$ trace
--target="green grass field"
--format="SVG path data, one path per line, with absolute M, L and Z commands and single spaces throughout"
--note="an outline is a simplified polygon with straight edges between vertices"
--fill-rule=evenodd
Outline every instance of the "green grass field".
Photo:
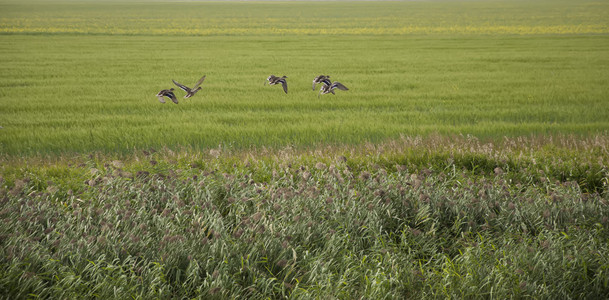
M 529 4 L 525 2 L 449 2 L 299 3 L 87 3 L 83 2 L 4 4 L 0 23 L 0 64 L 1 68 L 0 151 L 8 154 L 88 151 L 92 150 L 129 151 L 135 148 L 186 145 L 207 149 L 221 144 L 239 147 L 360 143 L 366 141 L 380 141 L 405 135 L 450 134 L 471 134 L 482 138 L 563 133 L 588 134 L 608 131 L 609 109 L 605 102 L 609 87 L 609 50 L 607 6 L 604 2 L 553 2 Z M 160 90 L 173 86 L 171 79 L 191 85 L 203 74 L 207 74 L 202 93 L 177 105 L 160 105 L 154 95 Z M 318 98 L 310 88 L 313 77 L 327 73 L 352 90 Z M 281 88 L 262 85 L 269 74 L 288 75 L 289 95 L 282 94 Z M 493 31 L 494 25 L 522 30 Z M 410 27 L 425 30 L 398 31 Z M 461 29 L 443 30 L 450 26 Z
M 139 299 L 510 299 L 609 299 L 609 1 L 526 0 L 365 2 L 31 1 L 0 1 L 0 298 L 16 299 L 130 298 Z M 172 78 L 189 86 L 206 74 L 203 90 L 191 98 L 161 105 L 154 94 L 172 86 Z M 351 89 L 320 97 L 310 88 L 313 77 L 327 73 Z M 263 83 L 270 74 L 288 76 L 289 93 Z

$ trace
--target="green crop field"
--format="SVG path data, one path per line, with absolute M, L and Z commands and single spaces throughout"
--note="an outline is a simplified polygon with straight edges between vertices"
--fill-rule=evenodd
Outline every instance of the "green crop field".
M 293 1 L 35 1 L 0 0 L 0 298 L 203 299 L 508 299 L 608 299 L 609 292 L 609 1 L 599 0 Z M 176 89 L 179 104 L 159 102 L 155 95 L 178 81 L 190 87 L 205 74 L 202 90 L 188 100 Z M 322 96 L 311 89 L 312 79 L 324 73 L 350 89 Z M 288 92 L 264 83 L 270 74 L 287 76 Z
M 609 88 L 609 4 L 602 1 L 564 2 L 495 1 L 491 2 L 260 2 L 116 3 L 78 2 L 3 2 L 0 20 L 0 85 L 0 151 L 7 154 L 77 152 L 94 150 L 129 151 L 135 148 L 186 145 L 204 149 L 222 144 L 243 148 L 251 146 L 309 146 L 318 144 L 376 142 L 405 135 L 470 134 L 483 138 L 560 133 L 588 134 L 606 132 L 609 127 L 609 106 L 605 104 Z M 181 103 L 160 105 L 154 94 L 173 85 L 171 79 L 191 85 L 205 73 L 203 91 Z M 313 77 L 325 73 L 349 87 L 350 91 L 320 97 L 310 88 Z M 262 85 L 269 74 L 288 76 L 289 93 L 285 96 L 280 87 Z

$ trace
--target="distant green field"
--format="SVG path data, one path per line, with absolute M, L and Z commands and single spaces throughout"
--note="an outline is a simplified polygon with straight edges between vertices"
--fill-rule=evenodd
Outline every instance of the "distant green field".
M 574 1 L 372 2 L 198 2 L 176 3 L 150 2 L 117 3 L 107 2 L 1 2 L 0 26 L 0 144 L 0 153 L 11 154 L 101 151 L 123 152 L 138 148 L 169 146 L 215 147 L 220 144 L 236 147 L 332 144 L 375 142 L 405 135 L 466 134 L 493 139 L 505 136 L 606 133 L 609 128 L 609 4 L 605 1 Z M 188 85 L 206 73 L 203 90 L 191 99 L 181 99 L 183 93 L 178 90 L 179 105 L 159 103 L 154 94 L 172 86 L 171 78 Z M 319 97 L 311 88 L 311 79 L 325 73 L 349 87 L 350 91 Z M 269 74 L 288 75 L 289 94 L 284 94 L 280 87 L 262 85 Z

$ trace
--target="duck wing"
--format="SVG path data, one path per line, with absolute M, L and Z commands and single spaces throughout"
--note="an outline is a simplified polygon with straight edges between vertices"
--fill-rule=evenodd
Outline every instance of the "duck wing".
M 200 85 L 201 85 L 204 80 L 205 80 L 206 76 L 205 74 L 200 80 L 199 78 L 199 81 L 194 85 L 192 89 L 194 90 Z
M 190 93 L 191 89 L 186 86 L 179 83 L 174 80 L 172 80 L 174 84 L 180 88 L 181 89 L 188 93 Z
M 175 104 L 178 104 L 178 101 L 174 93 L 173 92 L 169 92 L 165 94 L 167 95 L 166 96 L 172 100 Z
M 334 82 L 332 85 L 333 88 L 337 88 L 341 90 L 349 90 L 348 88 L 339 82 Z
M 283 89 L 286 94 L 288 93 L 288 88 L 287 83 L 285 79 L 280 80 L 278 81 L 281 82 Z
M 315 77 L 312 83 L 312 90 L 316 90 L 315 89 L 317 83 L 321 83 L 323 78 L 323 75 L 322 75 Z
M 161 103 L 163 104 L 167 102 L 165 101 L 163 96 L 158 94 L 156 95 L 160 102 Z

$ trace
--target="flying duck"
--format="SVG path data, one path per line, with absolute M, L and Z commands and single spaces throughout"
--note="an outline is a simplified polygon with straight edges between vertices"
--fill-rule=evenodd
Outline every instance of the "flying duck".
M 164 99 L 164 97 L 166 97 L 170 99 L 176 104 L 178 104 L 178 101 L 174 93 L 173 92 L 174 88 L 169 88 L 171 89 L 166 89 L 162 90 L 156 95 L 160 102 L 164 104 L 166 102 Z
M 279 77 L 276 76 L 271 74 L 267 79 L 267 82 L 265 82 L 265 86 L 268 81 L 269 85 L 270 83 L 278 79 Z
M 270 75 L 267 79 L 269 85 L 275 85 L 281 83 L 284 91 L 287 95 L 288 91 L 287 82 L 285 79 L 287 78 L 287 76 L 277 77 L 279 76 Z
M 321 88 L 319 93 L 318 96 L 322 94 L 326 94 L 330 93 L 335 94 L 334 90 L 337 88 L 340 90 L 348 90 L 348 88 L 339 82 L 336 81 L 330 84 L 329 85 L 329 80 L 327 80 L 322 82 L 323 84 L 322 88 Z
M 203 88 L 199 87 L 206 77 L 205 74 L 193 87 L 192 89 L 186 86 L 179 83 L 172 79 L 173 83 L 181 89 L 185 91 L 187 94 L 183 97 L 185 98 L 189 98 L 191 97 L 200 90 Z
M 329 80 L 330 76 L 328 75 L 320 75 L 316 77 L 315 77 L 312 83 L 312 89 L 315 90 L 316 84 L 321 83 L 325 81 L 327 81 L 329 85 L 330 84 Z

